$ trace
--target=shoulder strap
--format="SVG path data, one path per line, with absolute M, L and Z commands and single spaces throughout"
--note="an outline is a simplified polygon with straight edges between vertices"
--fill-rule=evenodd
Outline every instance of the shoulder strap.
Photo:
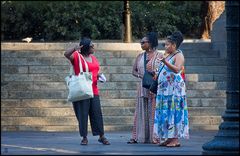
M 158 78 L 161 72 L 165 65 L 166 64 L 164 64 L 158 73 L 157 79 Z M 178 53 L 181 53 L 179 52 L 175 53 L 175 54 L 171 56 L 169 60 Z
M 86 72 L 89 72 L 88 66 L 84 58 L 81 54 L 78 53 L 79 63 L 80 73 L 84 72 L 83 71 L 82 62 L 81 64 L 81 59 L 82 58 L 84 63 L 85 65 Z M 80 58 L 80 57 L 81 57 L 81 58 Z
M 146 73 L 146 52 L 144 52 L 144 70 Z

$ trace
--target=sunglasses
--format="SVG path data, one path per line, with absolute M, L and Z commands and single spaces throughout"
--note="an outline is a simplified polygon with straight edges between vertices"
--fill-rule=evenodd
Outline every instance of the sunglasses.
M 140 43 L 141 45 L 149 42 L 150 41 L 141 41 Z
M 90 44 L 89 46 L 90 48 L 94 48 L 94 44 Z

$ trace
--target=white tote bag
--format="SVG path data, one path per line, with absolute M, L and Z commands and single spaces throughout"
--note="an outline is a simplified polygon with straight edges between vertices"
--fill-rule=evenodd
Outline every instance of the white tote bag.
M 88 66 L 82 55 L 78 53 L 79 64 L 80 72 L 78 75 L 75 75 L 73 70 L 73 66 L 71 66 L 70 71 L 70 75 L 65 78 L 69 92 L 67 100 L 71 102 L 75 102 L 81 100 L 89 99 L 94 97 L 93 93 L 92 84 L 92 73 L 89 72 Z M 80 57 L 82 57 L 84 61 L 86 69 L 86 72 L 83 72 L 83 69 Z

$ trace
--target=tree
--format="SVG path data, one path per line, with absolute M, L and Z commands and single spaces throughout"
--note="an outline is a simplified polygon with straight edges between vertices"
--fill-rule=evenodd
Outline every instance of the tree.
M 211 38 L 210 34 L 212 29 L 212 26 L 216 19 L 221 15 L 225 8 L 225 1 L 203 1 L 201 7 L 201 14 L 202 22 L 200 28 L 200 38 L 203 39 L 209 39 Z

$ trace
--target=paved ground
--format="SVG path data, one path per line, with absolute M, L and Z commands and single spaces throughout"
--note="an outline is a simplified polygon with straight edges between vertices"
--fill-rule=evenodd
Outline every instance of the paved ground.
M 1 132 L 1 155 L 135 155 L 133 154 L 140 155 L 201 155 L 202 149 L 202 145 L 207 142 L 213 139 L 217 132 L 218 131 L 190 131 L 190 139 L 186 140 L 180 139 L 181 147 L 170 148 L 166 147 L 160 147 L 156 145 L 152 144 L 128 144 L 126 143 L 131 136 L 131 132 L 106 132 L 106 136 L 112 144 L 107 146 L 101 144 L 97 142 L 98 136 L 93 136 L 90 132 L 88 136 L 89 144 L 86 146 L 81 146 L 80 141 L 79 132 Z

